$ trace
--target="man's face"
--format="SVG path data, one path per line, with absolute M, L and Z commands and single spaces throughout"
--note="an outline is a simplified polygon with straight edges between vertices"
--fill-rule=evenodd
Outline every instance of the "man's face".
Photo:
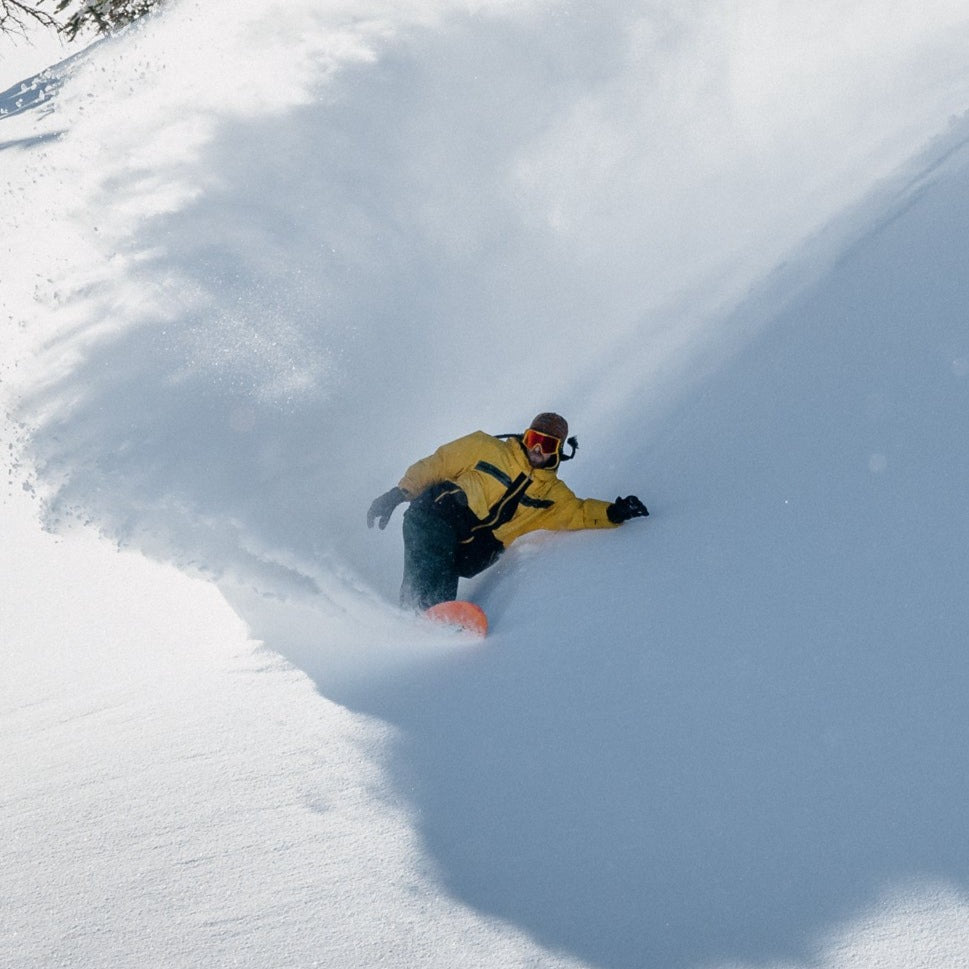
M 561 443 L 557 438 L 537 432 L 530 428 L 523 437 L 523 441 L 530 464 L 537 469 L 552 465 L 556 460 Z
M 547 466 L 554 461 L 555 455 L 548 455 L 544 453 L 538 445 L 532 448 L 527 450 L 528 459 L 532 467 L 539 469 Z

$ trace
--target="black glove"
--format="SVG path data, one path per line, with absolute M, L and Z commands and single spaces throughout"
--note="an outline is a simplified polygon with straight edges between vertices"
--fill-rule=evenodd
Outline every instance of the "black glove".
M 624 498 L 618 496 L 616 501 L 608 506 L 606 513 L 609 521 L 615 524 L 620 524 L 633 518 L 640 517 L 647 517 L 649 513 L 646 507 L 637 496 L 628 496 Z
M 376 519 L 380 530 L 385 529 L 395 508 L 407 499 L 403 490 L 396 486 L 373 501 L 368 511 L 367 518 L 367 527 L 372 528 Z

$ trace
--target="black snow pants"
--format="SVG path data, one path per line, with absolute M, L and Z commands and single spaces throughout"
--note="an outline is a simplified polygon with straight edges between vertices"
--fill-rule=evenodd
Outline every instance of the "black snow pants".
M 459 577 L 470 578 L 495 563 L 505 548 L 488 528 L 474 528 L 480 523 L 468 506 L 466 497 L 459 487 L 451 482 L 442 482 L 427 489 L 411 503 L 403 517 L 404 559 L 404 573 L 401 591 L 401 605 L 422 611 L 437 603 L 456 599 Z

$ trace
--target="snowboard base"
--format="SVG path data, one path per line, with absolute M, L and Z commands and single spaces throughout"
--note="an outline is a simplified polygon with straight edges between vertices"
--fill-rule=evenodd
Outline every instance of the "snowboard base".
M 440 603 L 425 610 L 424 616 L 431 621 L 452 627 L 457 630 L 471 634 L 479 638 L 483 638 L 487 635 L 488 627 L 488 621 L 485 612 L 478 606 L 470 601 L 462 600 L 454 600 Z

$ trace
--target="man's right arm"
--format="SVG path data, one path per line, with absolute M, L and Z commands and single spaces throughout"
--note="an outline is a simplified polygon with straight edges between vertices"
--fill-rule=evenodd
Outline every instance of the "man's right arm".
M 441 446 L 432 454 L 416 462 L 407 469 L 397 486 L 374 500 L 368 511 L 367 519 L 368 527 L 372 527 L 375 521 L 381 529 L 385 528 L 395 508 L 404 501 L 411 501 L 433 484 L 454 478 L 476 462 L 483 432 L 478 431 Z
M 476 463 L 481 444 L 482 432 L 475 432 L 441 446 L 432 454 L 414 463 L 405 473 L 398 484 L 399 488 L 404 491 L 408 500 L 415 498 L 427 488 L 442 481 L 454 479 L 462 472 Z

